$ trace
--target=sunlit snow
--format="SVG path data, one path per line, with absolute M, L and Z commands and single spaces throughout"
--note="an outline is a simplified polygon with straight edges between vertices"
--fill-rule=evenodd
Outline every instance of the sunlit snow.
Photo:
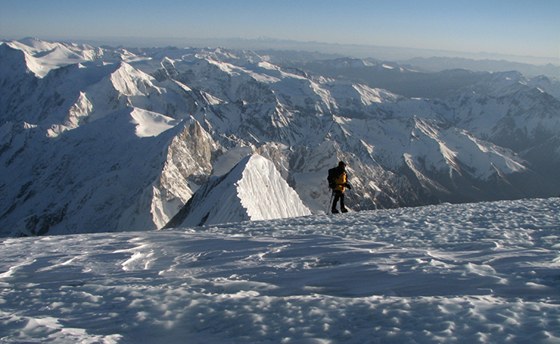
M 133 119 L 133 123 L 136 124 L 136 135 L 139 137 L 147 137 L 156 136 L 167 130 L 171 129 L 176 125 L 178 121 L 172 118 L 156 113 L 136 108 L 131 112 L 131 116 Z
M 298 195 L 282 177 L 271 161 L 257 154 L 253 154 L 245 157 L 224 176 L 215 178 L 197 192 L 176 217 L 167 226 L 193 226 L 205 224 L 215 224 L 237 222 L 249 220 L 267 220 L 310 215 L 309 209 L 303 204 Z M 226 164 L 228 158 L 221 161 Z
M 40 342 L 77 343 L 423 343 L 446 342 L 475 343 L 556 343 L 560 341 L 560 219 L 560 198 L 435 206 L 353 213 L 340 216 L 317 216 L 135 233 L 113 233 L 2 239 L 0 255 L 0 338 L 4 343 Z

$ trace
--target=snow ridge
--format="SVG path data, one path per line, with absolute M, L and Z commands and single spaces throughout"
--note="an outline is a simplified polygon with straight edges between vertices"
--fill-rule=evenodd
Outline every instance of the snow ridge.
M 245 221 L 265 220 L 310 215 L 309 209 L 303 204 L 295 191 L 284 180 L 271 161 L 257 154 L 253 154 L 244 158 L 229 172 L 221 177 L 216 177 L 204 187 L 195 193 L 191 199 L 179 213 L 166 227 L 209 225 L 223 223 Z

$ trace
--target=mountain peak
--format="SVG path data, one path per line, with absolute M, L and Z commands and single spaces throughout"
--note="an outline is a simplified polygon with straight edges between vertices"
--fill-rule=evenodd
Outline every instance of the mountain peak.
M 32 72 L 27 63 L 29 56 L 23 51 L 19 49 L 12 44 L 8 42 L 9 43 L 0 44 L 0 59 L 2 60 L 2 64 L 3 68 L 0 69 L 0 78 L 11 79 L 15 79 L 26 73 Z
M 281 176 L 271 161 L 257 154 L 253 154 L 245 157 L 231 170 L 224 176 L 211 179 L 207 184 L 197 191 L 181 211 L 170 221 L 166 227 L 172 227 L 205 225 L 240 221 L 257 220 L 265 220 L 310 215 L 310 211 L 302 202 L 297 194 Z

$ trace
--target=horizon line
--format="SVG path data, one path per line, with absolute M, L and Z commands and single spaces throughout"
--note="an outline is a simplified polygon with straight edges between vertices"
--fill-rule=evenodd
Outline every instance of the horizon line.
M 176 36 L 70 36 L 63 37 L 57 36 L 27 36 L 20 38 L 8 38 L 3 35 L 0 40 L 5 41 L 21 41 L 27 39 L 35 39 L 44 41 L 74 43 L 81 43 L 112 46 L 111 44 L 118 44 L 117 46 L 132 48 L 160 48 L 168 46 L 179 48 L 178 41 L 182 41 L 186 44 L 193 43 L 198 45 L 208 43 L 215 43 L 214 48 L 245 49 L 245 48 L 222 46 L 223 43 L 232 42 L 259 43 L 280 43 L 298 45 L 306 45 L 311 44 L 315 46 L 363 49 L 383 49 L 403 52 L 407 52 L 412 55 L 416 52 L 420 54 L 443 54 L 446 56 L 411 56 L 403 60 L 418 58 L 436 58 L 441 57 L 496 61 L 504 60 L 510 62 L 538 65 L 552 65 L 560 67 L 560 57 L 546 56 L 522 55 L 494 52 L 480 51 L 476 52 L 460 51 L 432 48 L 425 48 L 379 45 L 370 44 L 348 43 L 317 41 L 304 41 L 263 36 L 251 38 L 241 37 L 208 37 L 204 38 L 200 37 Z M 285 47 L 281 49 L 271 46 L 270 47 L 248 48 L 248 50 L 262 50 L 266 49 L 277 50 L 295 50 L 295 47 Z M 307 49 L 300 49 L 300 51 L 318 52 L 328 54 L 344 54 L 340 52 L 325 52 L 317 51 L 317 47 L 307 47 Z M 526 60 L 523 62 L 506 59 L 506 58 L 521 59 Z M 527 62 L 528 59 L 535 62 Z M 142 45 L 141 41 L 146 41 Z M 170 45 L 170 41 L 175 42 Z M 376 56 L 366 56 L 372 58 Z M 536 64 L 536 60 L 541 61 Z

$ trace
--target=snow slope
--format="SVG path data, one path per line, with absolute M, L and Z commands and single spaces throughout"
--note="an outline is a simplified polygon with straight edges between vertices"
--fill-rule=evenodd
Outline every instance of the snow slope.
M 338 216 L 317 216 L 148 232 L 91 234 L 1 239 L 0 244 L 0 338 L 3 343 L 299 343 L 432 343 L 436 342 L 471 343 L 558 343 L 560 339 L 560 285 L 559 222 L 560 198 L 552 198 L 488 203 L 431 206 L 355 213 Z
M 167 226 L 195 226 L 234 222 L 264 220 L 311 215 L 307 207 L 303 204 L 298 195 L 287 183 L 276 169 L 273 163 L 267 159 L 257 154 L 253 154 L 243 158 L 232 170 L 222 177 L 217 177 L 197 191 L 181 211 L 170 222 Z
M 101 49 L 86 45 L 71 44 L 55 42 L 48 42 L 33 38 L 28 38 L 18 41 L 12 41 L 5 43 L 6 45 L 24 52 L 27 65 L 30 71 L 36 76 L 40 78 L 44 77 L 52 70 L 65 66 L 92 60 L 102 53 Z

